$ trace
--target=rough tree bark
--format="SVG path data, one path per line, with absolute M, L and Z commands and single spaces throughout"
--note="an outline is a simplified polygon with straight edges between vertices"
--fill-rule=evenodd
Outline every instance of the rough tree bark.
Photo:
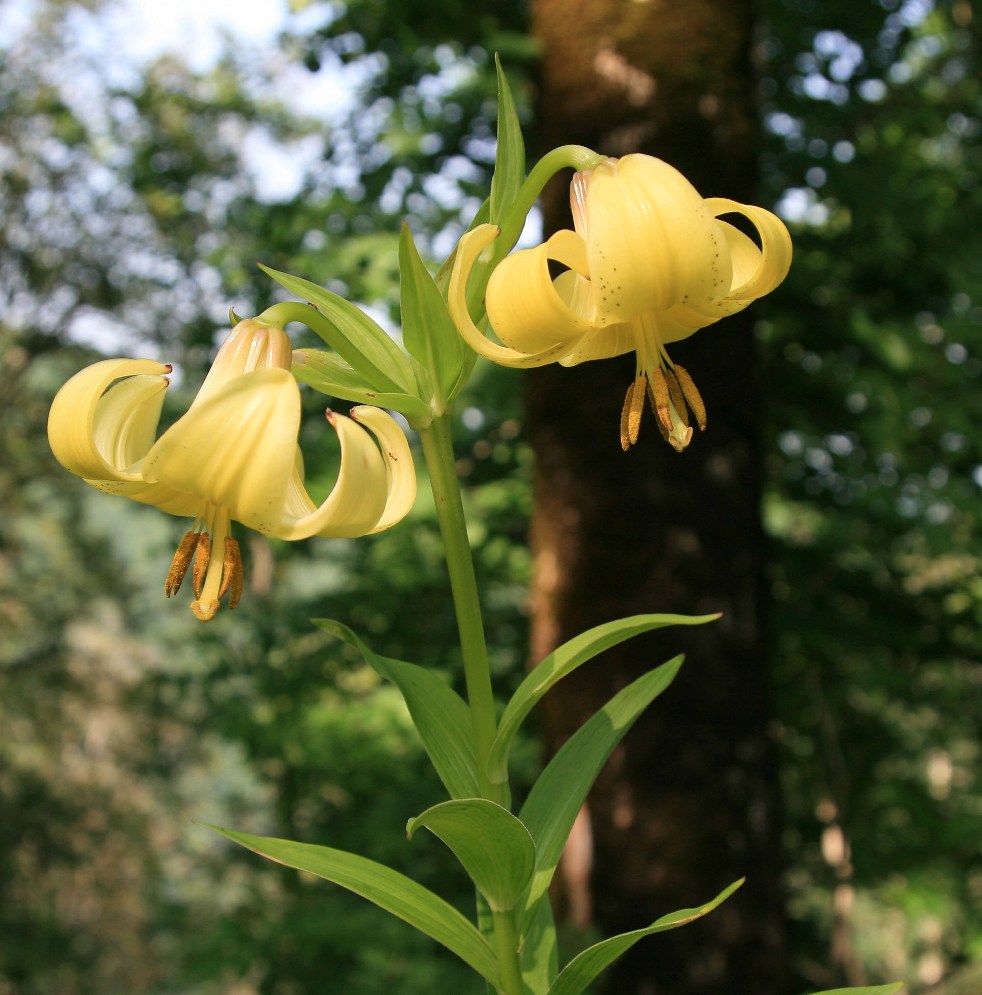
M 738 894 L 702 922 L 641 943 L 608 977 L 606 991 L 622 995 L 780 995 L 790 989 L 781 888 L 775 773 L 769 745 L 766 673 L 761 634 L 762 540 L 759 513 L 758 391 L 750 317 L 741 314 L 671 347 L 672 356 L 691 372 L 709 408 L 709 429 L 679 455 L 661 440 L 649 411 L 638 444 L 625 454 L 619 446 L 619 412 L 635 366 L 633 356 L 567 369 L 551 366 L 529 377 L 528 427 L 536 459 L 532 658 L 591 625 L 637 612 L 724 613 L 722 621 L 696 628 L 667 630 L 612 650 L 551 692 L 544 720 L 548 747 L 553 750 L 604 701 L 639 673 L 684 649 L 688 659 L 675 683 L 636 726 L 598 783 L 576 836 L 578 858 L 567 862 L 567 890 L 556 898 L 574 920 L 591 920 L 606 935 L 643 926 L 666 912 L 705 901 L 744 873 L 750 880 Z M 756 137 L 751 61 L 754 8 L 748 0 L 533 0 L 533 31 L 542 48 L 538 131 L 544 149 L 575 141 L 615 156 L 638 150 L 657 155 L 681 169 L 703 194 L 754 202 Z M 552 186 L 543 201 L 546 231 L 569 225 L 566 183 Z M 592 891 L 584 886 L 592 832 Z

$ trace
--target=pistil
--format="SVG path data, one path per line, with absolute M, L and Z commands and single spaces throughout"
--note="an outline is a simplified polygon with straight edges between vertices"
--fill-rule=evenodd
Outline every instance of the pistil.
M 229 607 L 234 609 L 241 597 L 243 586 L 243 567 L 238 543 L 230 534 L 230 515 L 225 509 L 218 509 L 213 517 L 213 538 L 209 539 L 203 565 L 196 564 L 195 577 L 195 598 L 190 607 L 198 620 L 207 621 L 213 618 L 218 611 L 222 597 L 229 592 Z M 214 547 L 222 548 L 223 555 L 221 560 L 210 555 Z
M 244 584 L 244 575 L 239 544 L 230 534 L 230 518 L 227 512 L 219 510 L 213 517 L 211 524 L 215 533 L 215 541 L 222 549 L 222 560 L 212 557 L 213 542 L 210 533 L 196 527 L 205 524 L 202 518 L 197 521 L 195 530 L 187 531 L 180 541 L 165 583 L 165 593 L 168 598 L 178 592 L 193 562 L 192 583 L 195 598 L 190 608 L 199 620 L 207 621 L 214 617 L 224 596 L 229 595 L 229 608 L 235 608 L 241 598 Z

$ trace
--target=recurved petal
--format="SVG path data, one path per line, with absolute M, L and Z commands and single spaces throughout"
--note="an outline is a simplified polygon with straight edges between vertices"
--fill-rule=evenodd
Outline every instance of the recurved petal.
M 785 278 L 790 268 L 792 257 L 792 242 L 787 228 L 781 220 L 771 212 L 757 206 L 745 205 L 723 198 L 707 199 L 706 204 L 716 217 L 732 213 L 740 214 L 747 218 L 756 228 L 761 243 L 760 250 L 753 254 L 747 254 L 745 243 L 751 241 L 744 236 L 743 251 L 736 259 L 734 278 L 728 296 L 745 300 L 752 301 L 774 290 Z M 724 222 L 719 222 L 734 232 L 733 227 Z
M 521 348 L 513 348 L 492 341 L 476 326 L 469 312 L 466 295 L 467 281 L 479 256 L 497 237 L 499 229 L 491 225 L 480 225 L 462 237 L 459 243 L 448 290 L 448 306 L 455 325 L 465 341 L 475 352 L 498 364 L 513 367 L 531 367 L 543 365 L 555 361 L 569 348 L 569 344 L 562 341 L 556 341 L 538 351 L 529 352 Z
M 168 380 L 161 376 L 138 375 L 120 381 L 112 385 L 97 402 L 93 426 L 93 443 L 109 464 L 120 470 L 137 470 L 140 462 L 154 444 L 162 405 Z
M 369 432 L 349 418 L 329 411 L 328 420 L 337 432 L 341 448 L 341 463 L 338 478 L 328 498 L 317 508 L 305 489 L 299 464 L 291 479 L 285 510 L 277 527 L 271 534 L 281 539 L 296 540 L 318 535 L 328 537 L 354 537 L 364 535 L 374 530 L 387 509 L 388 488 L 386 463 L 378 446 Z
M 407 438 L 398 423 L 384 410 L 371 406 L 358 406 L 351 409 L 351 417 L 374 433 L 381 449 L 386 467 L 388 493 L 385 507 L 378 521 L 371 530 L 372 534 L 386 530 L 401 521 L 411 509 L 416 499 L 417 485 L 414 465 Z
M 726 295 L 705 305 L 688 307 L 684 305 L 671 309 L 667 316 L 668 324 L 694 329 L 705 326 L 744 309 L 755 300 L 769 293 L 781 283 L 789 270 L 792 254 L 792 246 L 789 233 L 781 220 L 765 209 L 720 198 L 706 200 L 717 215 L 738 213 L 747 218 L 757 228 L 760 246 L 736 227 L 722 220 L 717 222 L 723 232 L 732 263 L 732 286 Z M 670 336 L 662 338 L 666 343 L 674 340 Z
M 90 481 L 139 481 L 139 474 L 129 469 L 151 448 L 168 380 L 162 375 L 171 371 L 169 366 L 151 360 L 107 359 L 85 368 L 73 377 L 59 390 L 52 403 L 48 420 L 48 438 L 53 454 L 66 469 Z M 126 378 L 107 391 L 113 382 Z
M 599 166 L 593 171 L 586 201 L 589 266 L 596 293 L 598 325 L 624 323 L 642 312 L 664 310 L 681 303 L 698 306 L 724 296 L 732 284 L 729 258 L 718 222 L 693 186 L 675 168 L 651 156 L 635 154 Z
M 739 296 L 739 289 L 747 286 L 761 269 L 763 258 L 761 249 L 751 238 L 728 222 L 720 220 L 719 223 L 724 234 L 732 265 L 732 285 L 728 295 L 732 297 Z
M 142 470 L 144 479 L 196 497 L 214 506 L 227 509 L 232 518 L 264 534 L 276 534 L 282 520 L 287 491 L 293 471 L 300 416 L 300 397 L 296 382 L 288 371 L 280 369 L 262 369 L 240 376 L 224 385 L 200 405 L 196 405 L 160 437 L 145 459 Z
M 554 359 L 557 351 L 568 352 L 580 338 L 594 327 L 595 293 L 588 277 L 586 247 L 581 237 L 570 230 L 560 230 L 539 246 L 514 252 L 499 263 L 491 275 L 487 288 L 486 303 L 490 324 L 503 343 L 527 355 L 548 354 Z M 568 268 L 555 281 L 550 271 L 550 260 Z

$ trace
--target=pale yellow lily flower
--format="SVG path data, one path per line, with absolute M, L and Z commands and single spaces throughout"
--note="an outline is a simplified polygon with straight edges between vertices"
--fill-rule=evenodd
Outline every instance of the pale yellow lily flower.
M 570 187 L 575 231 L 561 230 L 539 246 L 514 252 L 493 268 L 484 297 L 489 323 L 500 342 L 493 341 L 475 325 L 466 305 L 467 277 L 499 233 L 493 225 L 480 225 L 461 239 L 450 281 L 449 308 L 462 337 L 476 352 L 501 365 L 527 368 L 557 362 L 568 366 L 634 351 L 637 357 L 636 376 L 628 389 L 621 420 L 621 443 L 625 450 L 636 441 L 646 395 L 655 411 L 661 434 L 680 452 L 692 438 L 689 414 L 705 429 L 705 407 L 689 374 L 669 358 L 665 346 L 742 309 L 780 284 L 791 266 L 791 240 L 784 223 L 769 211 L 720 198 L 703 199 L 677 170 L 652 156 L 633 154 L 576 174 Z M 720 217 L 741 214 L 756 230 L 760 244 Z M 549 263 L 565 268 L 554 279 Z
M 350 418 L 328 411 L 326 417 L 338 435 L 341 451 L 339 476 L 328 498 L 318 507 L 305 489 L 303 463 L 297 441 L 301 415 L 300 390 L 290 371 L 293 347 L 284 330 L 249 320 L 238 322 L 223 345 L 188 412 L 156 439 L 169 366 L 149 360 L 111 359 L 93 364 L 69 380 L 56 395 L 49 414 L 48 437 L 54 456 L 66 468 L 99 490 L 125 496 L 195 522 L 178 547 L 164 589 L 168 597 L 176 593 L 193 561 L 194 613 L 201 620 L 213 619 L 226 592 L 233 608 L 242 594 L 243 574 L 238 544 L 230 532 L 233 520 L 270 537 L 294 540 L 313 536 L 352 537 L 379 532 L 397 523 L 408 513 L 416 497 L 415 469 L 404 432 L 386 411 L 368 406 L 354 407 Z

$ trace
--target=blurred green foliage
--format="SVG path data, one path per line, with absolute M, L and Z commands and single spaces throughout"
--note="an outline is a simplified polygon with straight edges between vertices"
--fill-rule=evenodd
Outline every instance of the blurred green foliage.
M 982 242 L 980 26 L 967 5 L 906 4 L 824 4 L 803 19 L 805 4 L 775 4 L 767 50 L 772 75 L 764 80 L 765 177 L 778 201 L 795 214 L 796 265 L 761 330 L 770 454 L 765 520 L 771 537 L 771 622 L 788 827 L 792 911 L 811 938 L 831 932 L 852 975 L 902 976 L 915 992 L 980 956 L 982 933 L 972 911 L 981 905 L 979 732 L 982 715 L 982 543 L 979 532 L 982 454 L 977 427 L 982 419 Z
M 434 257 L 447 251 L 486 191 L 493 146 L 493 50 L 505 52 L 521 95 L 534 49 L 520 3 L 308 3 L 271 57 L 231 48 L 211 71 L 196 74 L 170 55 L 137 72 L 117 73 L 79 47 L 79 26 L 99 23 L 99 4 L 39 3 L 32 28 L 0 46 L 0 404 L 0 995 L 217 995 L 477 991 L 465 969 L 411 931 L 348 895 L 234 852 L 191 820 L 343 847 L 395 865 L 469 910 L 469 885 L 426 833 L 406 842 L 401 827 L 441 795 L 396 694 L 307 619 L 332 615 L 359 630 L 377 651 L 458 673 L 437 526 L 425 491 L 407 525 L 371 540 L 276 544 L 251 536 L 245 546 L 249 586 L 240 608 L 203 627 L 161 591 L 181 523 L 89 490 L 54 465 L 43 435 L 47 406 L 60 383 L 101 351 L 161 356 L 182 370 L 164 416 L 174 418 L 199 381 L 229 304 L 247 315 L 277 299 L 255 260 L 315 279 L 368 305 L 394 329 L 398 222 L 405 217 Z M 782 749 L 789 892 L 802 985 L 903 976 L 912 992 L 966 992 L 982 958 L 979 770 L 980 666 L 980 398 L 982 302 L 980 26 L 967 3 L 769 1 L 762 45 L 763 180 L 795 230 L 796 266 L 759 323 L 765 387 L 775 732 Z M 459 406 L 458 442 L 495 670 L 502 693 L 518 681 L 525 658 L 529 456 L 522 440 L 521 375 L 483 366 Z M 299 67 L 341 75 L 355 98 L 327 120 L 292 109 L 280 80 Z M 324 492 L 331 484 L 333 441 L 322 420 L 325 398 L 311 395 L 301 444 Z M 270 193 L 267 174 L 283 167 L 273 148 L 296 160 L 291 186 Z M 519 763 L 532 772 L 537 747 L 524 741 Z

